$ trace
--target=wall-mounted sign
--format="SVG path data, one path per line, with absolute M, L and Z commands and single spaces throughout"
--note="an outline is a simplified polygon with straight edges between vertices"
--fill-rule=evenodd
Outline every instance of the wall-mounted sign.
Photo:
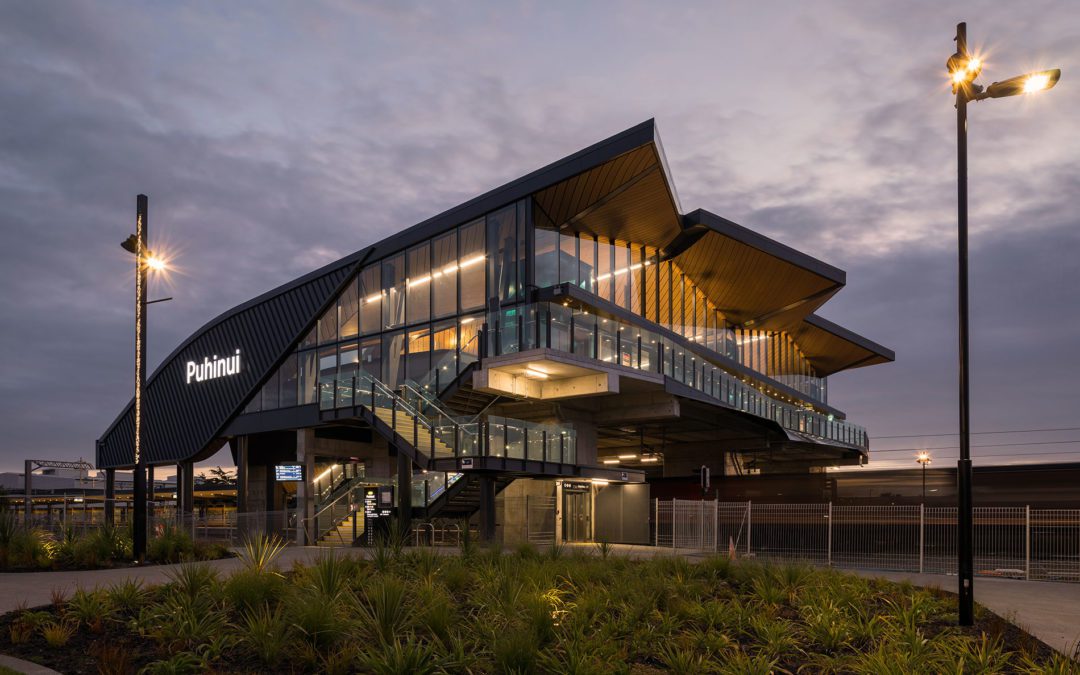
M 587 481 L 563 481 L 562 484 L 564 491 L 574 491 L 572 492 L 589 491 L 591 488 L 592 484 Z
M 205 357 L 202 363 L 191 361 L 186 362 L 186 383 L 190 384 L 193 378 L 197 382 L 201 382 L 222 377 L 236 375 L 241 371 L 241 354 L 240 349 L 236 349 L 235 354 L 229 357 L 221 358 L 216 354 L 212 357 Z
M 462 458 L 460 461 L 460 469 L 472 469 L 474 466 L 473 458 Z
M 279 482 L 298 482 L 303 480 L 303 466 L 300 464 L 279 464 L 274 466 L 275 474 L 275 480 Z

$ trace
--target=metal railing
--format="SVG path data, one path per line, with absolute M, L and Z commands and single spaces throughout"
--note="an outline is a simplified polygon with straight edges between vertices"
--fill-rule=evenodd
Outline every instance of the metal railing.
M 572 464 L 576 463 L 576 432 L 571 426 L 542 424 L 489 415 L 485 419 L 465 418 L 453 416 L 414 386 L 403 385 L 400 392 L 394 391 L 368 373 L 362 371 L 343 379 L 335 378 L 320 381 L 320 410 L 331 410 L 336 408 L 365 407 L 414 448 L 432 459 L 479 456 L 489 456 Z
M 784 428 L 802 434 L 861 448 L 869 448 L 868 435 L 863 427 L 778 400 L 712 363 L 708 357 L 663 335 L 617 319 L 598 318 L 592 314 L 578 312 L 564 305 L 541 302 L 500 309 L 488 315 L 487 354 L 495 356 L 542 348 L 562 351 L 642 371 L 662 374 L 705 394 L 734 409 L 775 421 Z
M 659 547 L 724 552 L 761 559 L 801 561 L 842 568 L 945 574 L 956 574 L 956 508 L 915 506 L 841 506 L 830 503 L 808 504 L 768 504 L 683 500 L 653 500 L 654 544 Z M 975 507 L 973 526 L 975 574 L 1025 579 L 1080 582 L 1080 509 L 1036 509 L 1025 507 Z

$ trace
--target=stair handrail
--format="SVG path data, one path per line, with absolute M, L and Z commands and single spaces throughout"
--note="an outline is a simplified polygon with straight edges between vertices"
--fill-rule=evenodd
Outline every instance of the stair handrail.
M 302 518 L 300 524 L 306 533 L 310 534 L 309 524 L 313 522 L 317 524 L 318 518 L 328 510 L 337 505 L 344 497 L 349 496 L 356 487 L 354 486 L 347 490 L 331 501 L 327 503 L 309 518 Z M 312 537 L 312 541 L 317 542 L 324 533 L 316 530 L 316 536 Z M 327 532 L 332 528 L 327 528 Z M 359 481 L 359 478 L 353 480 Z

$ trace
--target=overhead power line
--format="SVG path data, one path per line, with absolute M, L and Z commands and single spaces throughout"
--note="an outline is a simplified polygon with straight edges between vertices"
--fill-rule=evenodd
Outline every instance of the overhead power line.
M 1066 428 L 1051 428 L 1031 429 L 1009 430 L 971 432 L 971 435 L 982 435 L 1005 434 L 1068 431 L 1080 431 L 1080 427 L 1068 427 Z M 871 435 L 871 438 L 877 440 L 903 438 L 944 437 L 959 436 L 959 433 L 951 433 L 933 434 L 919 434 L 876 436 Z
M 976 445 L 970 446 L 974 449 L 983 448 L 1020 447 L 1049 445 L 1072 444 L 1080 444 L 1080 440 L 1062 440 L 1060 441 L 1048 441 L 1021 443 L 993 444 Z M 873 454 L 896 452 L 915 452 L 935 450 L 944 450 L 959 449 L 959 446 L 936 446 L 938 447 L 918 448 L 903 448 L 872 450 Z

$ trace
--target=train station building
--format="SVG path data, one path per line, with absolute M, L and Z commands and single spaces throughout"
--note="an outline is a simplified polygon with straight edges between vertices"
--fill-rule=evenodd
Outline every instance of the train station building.
M 144 404 L 144 462 L 178 467 L 180 509 L 191 508 L 192 466 L 228 445 L 238 466 L 237 511 L 289 514 L 279 525 L 302 542 L 361 539 L 379 514 L 416 524 L 470 518 L 482 537 L 530 537 L 537 528 L 553 531 L 556 541 L 646 541 L 649 527 L 649 480 L 694 475 L 707 466 L 715 482 L 730 475 L 809 472 L 867 461 L 868 434 L 829 400 L 827 379 L 841 371 L 892 361 L 892 351 L 814 313 L 846 284 L 845 272 L 703 209 L 685 211 L 678 198 L 655 124 L 650 120 L 459 205 L 227 311 L 191 334 L 148 379 Z M 97 441 L 96 466 L 107 470 L 132 469 L 134 422 L 130 403 Z

